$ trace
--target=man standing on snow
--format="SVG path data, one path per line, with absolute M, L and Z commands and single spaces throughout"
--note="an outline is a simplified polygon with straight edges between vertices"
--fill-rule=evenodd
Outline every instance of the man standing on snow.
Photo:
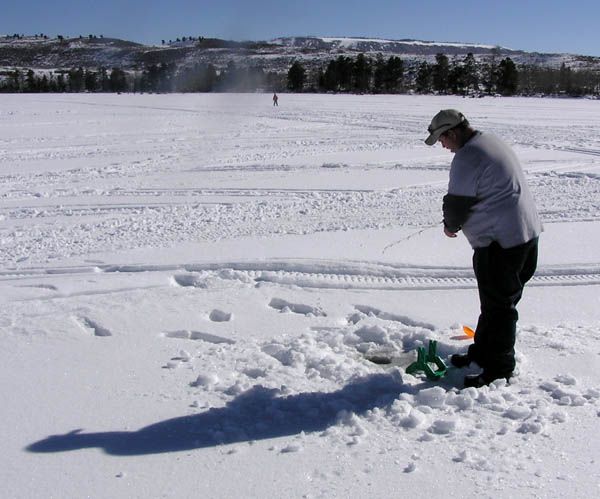
M 538 237 L 542 229 L 533 198 L 528 188 L 520 163 L 512 149 L 496 136 L 473 129 L 463 114 L 457 110 L 447 109 L 435 115 L 428 129 L 430 136 L 424 141 L 429 146 L 438 142 L 455 154 L 450 167 L 448 193 L 443 199 L 444 233 L 453 239 L 461 229 L 474 250 L 473 266 L 478 286 L 481 308 L 473 343 L 466 354 L 454 354 L 450 362 L 457 367 L 467 367 L 473 360 L 484 370 L 479 374 L 465 377 L 464 386 L 480 387 L 500 378 L 510 379 L 515 367 L 515 353 L 514 348 L 518 315 L 516 306 L 521 297 L 525 283 L 533 276 L 537 265 Z

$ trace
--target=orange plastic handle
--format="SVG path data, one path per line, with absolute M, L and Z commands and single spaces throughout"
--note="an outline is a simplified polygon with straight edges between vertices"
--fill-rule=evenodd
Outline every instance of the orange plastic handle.
M 475 335 L 475 331 L 469 327 L 467 326 L 463 326 L 463 332 L 469 337 L 473 338 Z

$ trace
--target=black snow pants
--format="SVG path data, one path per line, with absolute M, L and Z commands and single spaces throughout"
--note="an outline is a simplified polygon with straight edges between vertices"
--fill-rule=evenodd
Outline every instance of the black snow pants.
M 474 340 L 468 351 L 469 358 L 483 368 L 484 373 L 496 377 L 510 377 L 515 367 L 515 353 L 514 349 L 518 316 L 516 306 L 522 296 L 524 286 L 531 278 L 536 270 L 538 251 L 538 239 L 537 237 L 524 244 L 505 249 L 495 242 L 486 247 L 474 249 L 473 266 L 477 280 L 481 309 Z

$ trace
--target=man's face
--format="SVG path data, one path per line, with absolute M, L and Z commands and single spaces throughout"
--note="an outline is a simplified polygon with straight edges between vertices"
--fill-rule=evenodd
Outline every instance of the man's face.
M 449 130 L 438 137 L 440 138 L 437 140 L 442 144 L 443 148 L 447 149 L 454 153 L 458 150 L 461 146 L 458 135 L 455 130 Z

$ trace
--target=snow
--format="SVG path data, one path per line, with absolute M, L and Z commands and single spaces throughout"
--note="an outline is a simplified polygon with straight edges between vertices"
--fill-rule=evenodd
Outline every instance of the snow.
M 467 47 L 491 49 L 498 47 L 493 45 L 452 42 L 436 42 L 412 40 L 389 40 L 383 39 L 371 38 L 331 37 L 325 37 L 320 39 L 328 43 L 337 42 L 342 46 L 348 48 L 352 47 L 361 42 L 385 43 L 400 44 L 426 46 L 437 46 L 460 47 L 462 48 Z
M 0 378 L 2 442 L 0 477 L 5 497 L 433 497 L 441 494 L 469 497 L 583 497 L 599 490 L 600 356 L 600 173 L 599 102 L 588 100 L 494 99 L 418 96 L 281 95 L 279 107 L 272 107 L 269 95 L 0 95 Z M 517 376 L 508 384 L 501 380 L 481 389 L 462 389 L 462 376 L 477 369 L 451 370 L 439 382 L 404 373 L 419 348 L 436 339 L 442 359 L 468 347 L 461 325 L 475 326 L 478 304 L 467 241 L 442 236 L 440 204 L 447 182 L 449 152 L 422 144 L 431 115 L 445 107 L 461 108 L 477 128 L 500 134 L 520 155 L 544 222 L 539 268 L 520 305 Z

